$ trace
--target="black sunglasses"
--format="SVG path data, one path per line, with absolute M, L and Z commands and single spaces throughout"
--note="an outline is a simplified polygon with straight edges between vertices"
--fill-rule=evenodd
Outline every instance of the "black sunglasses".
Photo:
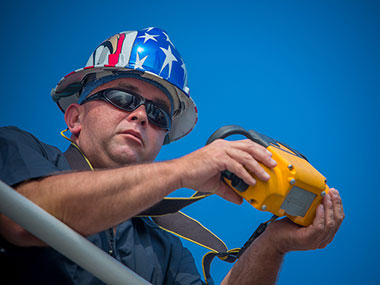
M 102 90 L 96 93 L 82 101 L 81 104 L 91 101 L 96 100 L 102 100 L 107 102 L 120 109 L 125 111 L 132 112 L 140 106 L 145 104 L 147 116 L 149 121 L 155 125 L 163 129 L 170 130 L 171 126 L 171 116 L 168 111 L 158 104 L 139 95 L 128 91 L 110 88 L 108 89 Z

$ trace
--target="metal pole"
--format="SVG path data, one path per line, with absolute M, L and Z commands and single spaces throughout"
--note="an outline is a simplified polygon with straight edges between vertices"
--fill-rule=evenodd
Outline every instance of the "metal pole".
M 25 229 L 82 267 L 107 284 L 151 284 L 119 262 L 60 221 L 45 211 L 0 180 L 0 212 L 8 217 Z

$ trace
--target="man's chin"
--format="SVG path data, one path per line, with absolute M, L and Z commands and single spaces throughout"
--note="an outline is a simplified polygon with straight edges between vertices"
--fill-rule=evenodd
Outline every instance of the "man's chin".
M 137 151 L 130 148 L 126 149 L 124 149 L 117 151 L 112 154 L 112 161 L 118 166 L 122 166 L 139 163 L 143 162 L 143 159 L 142 159 L 140 154 Z

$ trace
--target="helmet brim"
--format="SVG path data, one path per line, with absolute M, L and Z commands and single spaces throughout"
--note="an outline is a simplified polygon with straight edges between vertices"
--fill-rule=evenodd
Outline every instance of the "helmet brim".
M 192 130 L 196 123 L 198 114 L 196 106 L 194 102 L 190 96 L 188 96 L 188 90 L 184 90 L 170 83 L 161 77 L 147 71 L 140 71 L 123 67 L 92 66 L 83 68 L 70 73 L 60 80 L 56 87 L 52 91 L 50 95 L 64 113 L 70 104 L 78 103 L 83 86 L 86 84 L 86 80 L 91 76 L 95 76 L 99 78 L 117 73 L 130 72 L 139 74 L 142 77 L 157 82 L 167 90 L 170 95 L 173 102 L 174 110 L 172 120 L 172 126 L 164 143 L 169 143 L 179 139 L 186 135 Z

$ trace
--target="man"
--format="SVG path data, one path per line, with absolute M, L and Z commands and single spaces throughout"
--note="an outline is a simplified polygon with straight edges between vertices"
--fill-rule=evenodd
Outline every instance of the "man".
M 218 140 L 184 157 L 164 162 L 153 163 L 163 144 L 176 140 L 189 133 L 197 121 L 197 110 L 189 94 L 185 64 L 165 32 L 156 28 L 149 28 L 144 30 L 120 33 L 103 42 L 90 57 L 85 68 L 77 70 L 63 78 L 52 92 L 53 98 L 65 113 L 65 121 L 71 133 L 72 145 L 64 155 L 54 147 L 42 143 L 30 134 L 13 127 L 4 128 L 0 131 L 1 179 L 38 205 L 83 235 L 149 281 L 155 284 L 197 284 L 201 282 L 192 257 L 176 237 L 161 230 L 150 219 L 133 217 L 157 203 L 173 191 L 180 188 L 189 188 L 216 194 L 231 202 L 241 203 L 241 198 L 220 180 L 220 172 L 229 170 L 251 185 L 257 183 L 248 171 L 265 182 L 270 177 L 258 163 L 262 163 L 270 168 L 276 167 L 276 163 L 265 148 L 249 140 L 233 141 Z M 224 284 L 274 284 L 283 258 L 288 251 L 322 248 L 331 242 L 344 217 L 342 205 L 338 191 L 332 188 L 317 210 L 316 218 L 311 226 L 303 228 L 292 223 L 287 219 L 272 223 L 268 228 L 244 253 L 226 276 Z M 0 256 L 5 266 L 5 281 L 14 284 L 32 283 L 45 284 L 99 284 L 98 280 L 2 215 L 0 219 Z M 96 171 L 82 171 L 87 167 Z

